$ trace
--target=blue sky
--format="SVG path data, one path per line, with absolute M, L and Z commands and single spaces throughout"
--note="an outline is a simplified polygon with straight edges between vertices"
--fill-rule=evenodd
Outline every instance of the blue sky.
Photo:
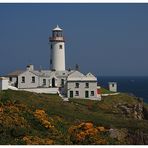
M 101 76 L 148 76 L 148 4 L 103 4 L 99 3 L 95 4 L 50 4 L 52 3 L 44 4 L 1 4 L 0 5 L 0 75 L 2 75 L 17 69 L 25 69 L 26 65 L 31 63 L 34 64 L 37 69 L 41 67 L 44 69 L 49 69 L 50 50 L 49 49 L 48 38 L 51 34 L 51 30 L 58 24 L 64 31 L 64 35 L 66 39 L 66 67 L 74 68 L 76 63 L 80 65 L 80 70 L 85 73 L 90 71 L 96 75 Z

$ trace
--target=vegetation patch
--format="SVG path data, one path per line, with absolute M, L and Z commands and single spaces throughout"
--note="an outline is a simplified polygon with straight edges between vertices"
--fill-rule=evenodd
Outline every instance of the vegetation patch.
M 145 104 L 137 98 L 133 96 L 130 96 L 127 94 L 122 93 L 116 96 L 111 96 L 103 97 L 101 101 L 82 99 L 72 99 L 71 98 L 69 102 L 65 102 L 57 95 L 40 94 L 22 91 L 17 91 L 8 90 L 0 92 L 0 144 L 63 144 L 126 144 L 129 139 L 131 141 L 130 145 L 134 140 L 131 138 L 135 138 L 134 134 L 140 134 L 144 137 L 145 145 L 146 141 L 144 135 L 147 135 L 148 131 L 147 108 L 147 104 Z M 119 135 L 123 133 L 122 129 L 126 129 L 127 133 L 129 130 L 131 137 L 125 136 L 125 139 L 116 138 L 110 137 L 110 130 L 113 129 L 115 133 L 120 133 Z M 138 131 L 136 133 L 133 131 Z

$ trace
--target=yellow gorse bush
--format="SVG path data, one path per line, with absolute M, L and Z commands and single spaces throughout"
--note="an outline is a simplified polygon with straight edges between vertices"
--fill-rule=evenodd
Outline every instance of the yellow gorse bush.
M 45 128 L 49 129 L 54 127 L 49 120 L 48 116 L 45 112 L 45 111 L 41 109 L 37 109 L 34 113 L 34 115 L 40 122 Z
M 70 127 L 68 130 L 68 132 L 71 136 L 73 140 L 74 141 L 79 144 L 85 144 L 85 141 L 87 145 L 88 139 L 91 139 L 90 144 L 105 144 L 107 143 L 105 139 L 104 139 L 100 136 L 100 132 L 104 132 L 107 130 L 103 127 L 99 127 L 95 128 L 93 124 L 93 123 L 88 122 L 86 123 L 84 122 L 80 124 L 79 125 Z
M 50 145 L 54 144 L 54 141 L 50 139 L 47 138 L 45 139 L 40 138 L 36 136 L 25 136 L 24 138 L 23 136 L 23 139 L 26 143 L 27 144 L 29 145 L 30 144 L 38 145 L 39 144 L 46 144 Z

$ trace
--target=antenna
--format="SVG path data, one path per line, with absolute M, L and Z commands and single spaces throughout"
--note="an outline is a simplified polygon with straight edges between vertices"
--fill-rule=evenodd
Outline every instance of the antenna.
M 40 65 L 39 71 L 41 72 L 42 70 L 42 66 Z
M 75 70 L 79 71 L 79 65 L 77 63 L 75 66 Z

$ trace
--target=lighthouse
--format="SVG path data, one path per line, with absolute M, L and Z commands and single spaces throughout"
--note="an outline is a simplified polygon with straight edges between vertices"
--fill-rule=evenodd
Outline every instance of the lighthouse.
M 52 37 L 49 38 L 50 44 L 50 66 L 51 70 L 60 71 L 65 71 L 65 42 L 63 34 L 63 31 L 57 24 L 56 29 L 55 27 L 52 31 Z

